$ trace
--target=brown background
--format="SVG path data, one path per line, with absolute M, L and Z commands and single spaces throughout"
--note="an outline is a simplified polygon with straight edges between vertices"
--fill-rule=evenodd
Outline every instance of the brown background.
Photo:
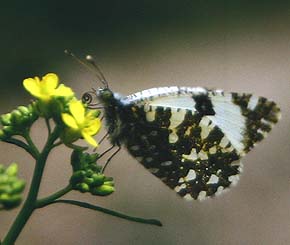
M 48 72 L 57 72 L 66 85 L 71 86 L 79 96 L 92 87 L 96 87 L 95 78 L 84 69 L 62 54 L 63 48 L 70 48 L 79 54 L 89 53 L 96 55 L 113 90 L 125 95 L 151 87 L 174 85 L 201 86 L 224 89 L 225 91 L 248 92 L 271 98 L 281 106 L 283 118 L 266 140 L 244 158 L 244 171 L 238 185 L 222 196 L 202 202 L 185 202 L 147 171 L 123 149 L 115 158 L 106 173 L 115 178 L 117 192 L 107 198 L 99 198 L 86 194 L 70 193 L 67 197 L 86 201 L 137 216 L 160 219 L 165 224 L 162 228 L 134 223 L 76 207 L 58 204 L 35 212 L 19 238 L 17 244 L 60 244 L 65 245 L 90 244 L 171 244 L 225 245 L 248 244 L 290 244 L 290 166 L 289 162 L 290 116 L 289 110 L 290 76 L 290 11 L 287 1 L 250 1 L 238 1 L 234 4 L 227 1 L 213 4 L 209 1 L 185 1 L 178 5 L 171 1 L 156 4 L 152 1 L 136 4 L 132 2 L 121 4 L 112 1 L 106 5 L 101 3 L 83 6 L 75 4 L 46 3 L 42 6 L 29 5 L 17 6 L 8 5 L 3 7 L 2 23 L 6 23 L 2 35 L 1 102 L 0 113 L 5 113 L 18 105 L 28 103 L 29 98 L 20 86 L 23 78 L 36 75 L 41 76 Z M 44 196 L 66 185 L 71 172 L 69 164 L 69 151 L 62 146 L 50 155 L 39 195 Z M 14 160 L 20 164 L 20 176 L 30 181 L 34 162 L 24 152 L 13 146 L 0 143 L 1 161 L 4 165 Z M 0 213 L 0 237 L 4 236 L 19 209 Z M 45 128 L 42 122 L 33 127 L 33 136 L 40 146 L 45 136 Z M 108 142 L 100 148 L 107 148 Z

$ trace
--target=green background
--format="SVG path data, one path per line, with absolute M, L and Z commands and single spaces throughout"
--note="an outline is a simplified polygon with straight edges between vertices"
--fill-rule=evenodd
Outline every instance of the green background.
M 117 192 L 110 197 L 98 198 L 88 195 L 73 193 L 68 197 L 87 201 L 134 215 L 150 218 L 159 218 L 165 226 L 161 228 L 132 223 L 94 212 L 64 205 L 56 205 L 36 212 L 22 232 L 17 244 L 119 244 L 199 244 L 227 244 L 290 244 L 290 191 L 289 140 L 290 116 L 289 112 L 290 76 L 290 1 L 157 1 L 2 1 L 0 11 L 1 34 L 0 38 L 1 58 L 0 74 L 1 78 L 0 99 L 0 113 L 5 113 L 19 105 L 29 103 L 30 97 L 22 88 L 22 80 L 27 77 L 41 76 L 49 72 L 56 72 L 65 84 L 72 87 L 79 96 L 93 87 L 97 88 L 96 77 L 63 53 L 63 49 L 69 49 L 82 58 L 88 53 L 94 56 L 102 68 L 113 90 L 126 95 L 146 88 L 171 85 L 202 86 L 210 88 L 220 88 L 226 91 L 247 92 L 271 98 L 281 106 L 283 118 L 268 138 L 264 141 L 243 160 L 245 167 L 239 184 L 229 192 L 217 198 L 200 202 L 185 202 L 148 172 L 124 150 L 112 162 L 107 174 L 115 178 Z M 64 186 L 70 176 L 69 151 L 61 147 L 50 156 L 41 191 L 42 197 Z M 0 162 L 7 164 L 13 161 L 19 162 L 21 176 L 29 181 L 33 166 L 32 160 L 22 151 L 12 146 L 0 143 Z M 4 236 L 18 210 L 0 213 L 0 237 Z M 33 136 L 41 147 L 44 136 L 45 124 L 39 123 L 33 129 Z M 107 143 L 100 148 L 107 149 Z

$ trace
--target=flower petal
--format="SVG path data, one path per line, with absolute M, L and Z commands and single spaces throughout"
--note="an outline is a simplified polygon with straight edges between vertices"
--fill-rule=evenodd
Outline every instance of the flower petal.
M 95 119 L 90 121 L 90 125 L 89 123 L 88 127 L 84 128 L 83 130 L 87 133 L 91 135 L 93 135 L 97 134 L 101 127 L 101 122 L 99 118 L 97 118 Z
M 82 132 L 82 135 L 85 140 L 91 145 L 94 147 L 97 147 L 98 145 L 98 144 L 92 136 L 84 132 Z
M 58 85 L 59 79 L 57 75 L 53 73 L 50 73 L 46 74 L 43 78 L 42 76 L 42 81 L 41 81 L 45 87 L 47 91 L 54 91 L 52 90 L 56 89 L 57 85 Z
M 77 124 L 82 124 L 84 122 L 85 118 L 85 109 L 83 104 L 81 103 L 83 102 L 77 101 L 71 101 L 69 107 L 71 113 L 75 119 Z
M 58 88 L 55 89 L 54 94 L 56 96 L 61 96 L 65 97 L 68 96 L 73 96 L 74 94 L 74 93 L 71 88 L 68 87 L 63 84 L 60 84 Z
M 73 117 L 67 113 L 63 113 L 61 114 L 63 122 L 68 126 L 71 128 L 76 129 L 74 130 L 78 130 L 79 129 L 74 117 Z
M 37 77 L 36 76 L 34 80 L 33 78 L 28 78 L 23 81 L 23 85 L 26 90 L 32 95 L 38 98 L 41 97 L 40 87 L 39 82 L 39 78 Z

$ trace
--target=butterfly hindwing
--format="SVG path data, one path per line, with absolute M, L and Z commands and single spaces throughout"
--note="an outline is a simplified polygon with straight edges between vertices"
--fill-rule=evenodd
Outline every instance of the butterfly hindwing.
M 188 199 L 202 199 L 220 192 L 229 186 L 232 182 L 236 183 L 241 168 L 238 154 L 222 131 L 206 117 L 199 115 L 195 110 L 181 109 L 159 106 L 137 106 L 132 108 L 138 119 L 132 126 L 125 143 L 130 153 L 152 173 L 180 195 Z

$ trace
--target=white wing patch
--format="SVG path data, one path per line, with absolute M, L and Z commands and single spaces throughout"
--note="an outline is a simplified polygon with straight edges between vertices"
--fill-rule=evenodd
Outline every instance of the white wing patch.
M 185 109 L 179 109 L 179 110 L 175 108 L 172 108 L 171 111 L 172 114 L 170 120 L 170 124 L 169 128 L 172 129 L 176 128 L 180 123 L 181 122 L 183 121 L 185 117 L 186 111 Z
M 201 138 L 203 139 L 207 138 L 207 137 L 212 129 L 214 128 L 214 124 L 210 124 L 211 120 L 207 117 L 205 117 L 207 116 L 203 117 L 199 124 L 199 125 L 201 128 Z
M 257 97 L 251 97 L 248 104 L 247 108 L 251 110 L 254 110 L 258 103 L 258 99 L 260 98 Z
M 188 109 L 195 110 L 195 102 L 192 98 L 192 95 L 186 95 L 180 96 L 176 95 L 172 96 L 173 95 L 166 97 L 159 97 L 154 99 L 154 100 L 147 102 L 148 103 L 153 106 L 158 106 L 167 107 L 184 109 Z
M 244 144 L 242 143 L 244 138 L 244 134 L 246 127 L 246 118 L 242 114 L 240 107 L 232 102 L 231 94 L 217 95 L 209 94 L 215 113 L 216 114 L 212 116 L 208 116 L 213 122 L 213 123 L 219 127 L 227 137 L 235 149 L 240 153 L 242 153 L 244 149 Z

